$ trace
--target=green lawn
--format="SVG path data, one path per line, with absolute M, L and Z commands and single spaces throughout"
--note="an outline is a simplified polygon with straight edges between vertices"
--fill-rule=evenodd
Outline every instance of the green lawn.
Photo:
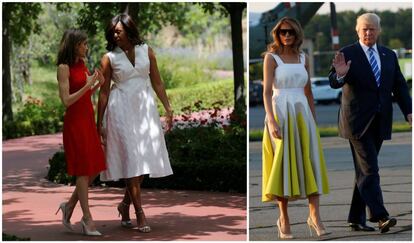
M 212 104 L 216 102 L 221 101 L 220 107 L 231 107 L 234 105 L 233 98 L 233 79 L 226 79 L 219 81 L 204 83 L 192 86 L 191 87 L 179 88 L 167 90 L 167 92 L 170 102 L 175 114 L 183 113 L 182 108 L 190 106 L 192 107 L 192 110 L 199 110 L 194 107 L 194 103 L 201 100 L 203 108 L 212 108 Z M 158 99 L 158 106 L 161 113 L 163 114 L 164 110 L 161 107 L 161 103 Z
M 320 135 L 322 137 L 329 137 L 338 136 L 338 130 L 336 125 L 334 126 L 323 126 L 319 127 Z M 394 133 L 403 132 L 407 132 L 411 131 L 411 128 L 407 122 L 394 122 L 393 125 L 392 132 Z M 249 134 L 249 140 L 252 141 L 261 141 L 262 139 L 263 134 L 263 130 L 261 129 L 250 129 Z
M 39 67 L 35 62 L 32 66 L 31 70 L 33 85 L 25 84 L 24 87 L 23 102 L 29 97 L 35 98 L 45 102 L 56 100 L 54 101 L 58 102 L 59 100 L 58 84 L 56 77 L 56 69 L 54 66 L 46 67 Z M 13 111 L 14 113 L 22 107 L 22 102 L 13 102 Z
M 218 101 L 222 101 L 219 107 L 233 107 L 233 79 L 223 79 L 225 80 L 220 80 L 193 85 L 186 87 L 172 89 L 166 90 L 175 114 L 181 114 L 183 107 L 192 106 L 193 110 L 197 110 L 193 105 L 198 101 L 202 100 L 202 107 L 211 108 L 212 104 Z M 29 96 L 40 100 L 44 102 L 48 102 L 55 101 L 59 103 L 58 83 L 56 77 L 56 69 L 54 66 L 48 67 L 44 67 L 34 64 L 31 69 L 32 75 L 33 85 L 26 84 L 24 87 L 24 93 L 23 100 L 26 100 Z M 15 113 L 22 106 L 22 103 L 13 103 L 13 109 Z M 160 101 L 158 99 L 158 105 L 160 113 L 165 113 Z M 97 99 L 97 95 L 95 93 L 95 103 Z

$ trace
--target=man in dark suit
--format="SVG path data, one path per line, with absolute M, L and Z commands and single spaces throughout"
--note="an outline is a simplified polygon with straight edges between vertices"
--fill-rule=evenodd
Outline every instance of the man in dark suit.
M 339 135 L 349 141 L 353 157 L 355 170 L 355 183 L 348 221 L 351 230 L 360 231 L 374 231 L 375 229 L 366 225 L 366 207 L 368 207 L 370 222 L 378 222 L 380 232 L 384 233 L 397 224 L 397 219 L 390 217 L 384 206 L 380 182 L 378 163 L 378 156 L 383 140 L 391 140 L 392 122 L 392 94 L 395 97 L 401 110 L 410 124 L 412 120 L 412 112 L 411 99 L 406 82 L 401 72 L 396 55 L 393 51 L 383 46 L 377 45 L 377 40 L 380 33 L 380 19 L 376 14 L 366 13 L 357 18 L 356 30 L 359 38 L 358 42 L 342 48 L 335 56 L 329 76 L 331 88 L 342 88 L 342 98 L 339 113 Z

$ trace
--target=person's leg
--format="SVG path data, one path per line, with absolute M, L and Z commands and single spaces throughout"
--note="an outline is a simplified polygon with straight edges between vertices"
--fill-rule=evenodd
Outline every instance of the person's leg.
M 137 218 L 138 229 L 142 228 L 147 226 L 145 215 L 142 208 L 141 197 L 141 188 L 140 186 L 143 180 L 144 176 L 137 176 L 139 177 L 128 178 L 127 181 L 127 187 L 130 199 L 134 207 Z M 145 230 L 145 232 L 149 232 L 150 228 L 149 231 Z
M 354 163 L 355 177 L 353 193 L 350 210 L 349 212 L 348 219 L 348 223 L 358 224 L 365 225 L 366 223 L 366 205 L 363 199 L 362 198 L 357 185 L 358 178 L 360 177 L 360 171 L 357 162 L 356 154 L 352 144 L 351 141 L 349 141 Z
M 79 199 L 78 198 L 78 190 L 76 186 L 75 189 L 72 194 L 66 205 L 68 211 L 67 220 L 69 221 L 73 213 L 73 211 Z M 88 185 L 91 185 L 94 180 L 97 176 L 98 175 L 93 175 L 95 176 L 88 177 Z
M 90 181 L 90 177 L 88 176 L 78 176 L 76 180 L 76 189 L 78 197 L 82 210 L 83 216 L 82 220 L 86 225 L 88 231 L 95 231 L 96 229 L 95 225 L 92 219 L 92 216 L 89 209 L 88 196 L 88 189 Z
M 284 198 L 278 198 L 277 201 L 279 208 L 279 213 L 280 211 L 279 217 L 280 229 L 282 233 L 287 234 L 291 234 L 290 224 L 289 220 L 288 211 L 288 200 Z
M 130 217 L 129 213 L 131 201 L 127 185 L 126 185 L 123 199 L 122 200 L 118 205 L 118 210 L 121 215 L 122 219 L 120 219 L 124 222 L 125 226 L 132 226 L 130 223 Z M 126 184 L 126 178 L 124 181 L 125 181 Z
M 129 206 L 131 203 L 130 195 L 129 194 L 127 185 L 126 185 L 125 190 L 124 196 L 122 200 L 122 204 L 123 203 Z M 126 180 L 125 183 L 126 184 Z
M 378 163 L 377 155 L 379 150 L 378 147 L 379 142 L 374 140 L 376 138 L 367 133 L 367 135 L 358 140 L 350 140 L 355 154 L 355 169 L 358 170 L 356 183 L 360 196 L 364 203 L 368 206 L 370 214 L 370 222 L 378 222 L 378 220 L 388 216 L 388 213 L 384 206 L 383 201 L 382 193 L 380 185 L 380 181 Z
M 324 230 L 325 228 L 321 220 L 319 206 L 319 195 L 311 195 L 308 197 L 309 203 L 309 217 L 319 230 Z

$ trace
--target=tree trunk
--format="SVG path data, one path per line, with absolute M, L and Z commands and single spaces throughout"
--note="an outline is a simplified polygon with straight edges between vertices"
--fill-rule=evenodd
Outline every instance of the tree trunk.
M 3 55 L 2 59 L 3 67 L 2 78 L 3 82 L 2 86 L 3 104 L 3 115 L 2 117 L 3 121 L 13 121 L 12 104 L 12 91 L 11 80 L 10 59 L 11 45 L 10 41 L 9 28 L 9 12 L 7 8 L 4 3 L 3 8 L 3 27 L 2 36 L 3 42 L 2 46 L 3 50 Z
M 231 21 L 232 48 L 233 56 L 234 85 L 234 102 L 235 106 L 234 108 L 237 113 L 246 110 L 246 101 L 244 95 L 244 88 L 245 90 L 244 81 L 244 72 L 243 49 L 242 22 L 242 14 L 245 7 L 246 9 L 246 3 L 221 3 L 226 9 L 229 12 Z

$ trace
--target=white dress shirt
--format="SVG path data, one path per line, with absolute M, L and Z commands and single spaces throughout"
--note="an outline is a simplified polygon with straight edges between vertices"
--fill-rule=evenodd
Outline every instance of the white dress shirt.
M 374 49 L 374 56 L 378 65 L 379 70 L 381 70 L 381 63 L 379 53 L 377 48 L 377 44 L 375 44 L 371 47 Z M 360 41 L 359 42 L 362 48 L 363 49 L 368 61 L 369 64 L 369 51 L 368 51 L 370 47 L 367 46 Z

